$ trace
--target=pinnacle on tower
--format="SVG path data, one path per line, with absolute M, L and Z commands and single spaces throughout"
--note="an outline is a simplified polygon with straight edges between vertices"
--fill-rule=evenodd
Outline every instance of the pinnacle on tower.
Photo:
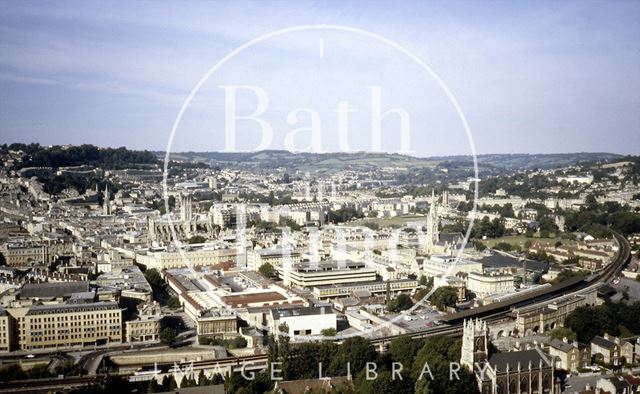
M 111 215 L 110 196 L 109 188 L 108 187 L 108 182 L 105 186 L 104 196 L 103 207 L 103 211 L 104 215 Z

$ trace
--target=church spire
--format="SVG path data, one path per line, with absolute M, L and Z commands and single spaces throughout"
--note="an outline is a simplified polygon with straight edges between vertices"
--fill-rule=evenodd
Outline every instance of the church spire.
M 103 211 L 104 215 L 108 216 L 111 215 L 110 194 L 109 190 L 108 183 L 106 183 L 105 188 L 103 206 Z

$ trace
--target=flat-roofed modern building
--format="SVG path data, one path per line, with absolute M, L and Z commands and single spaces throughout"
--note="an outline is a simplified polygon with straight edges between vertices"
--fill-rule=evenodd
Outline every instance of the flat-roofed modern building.
M 469 273 L 473 272 L 482 273 L 483 269 L 482 263 L 476 261 L 457 259 L 459 258 L 448 256 L 434 255 L 427 259 L 423 259 L 422 264 L 423 272 L 425 276 L 434 277 L 439 275 L 450 276 L 454 276 L 460 272 Z
M 8 308 L 7 312 L 15 322 L 15 331 L 12 339 L 16 349 L 24 350 L 54 348 L 60 348 L 122 342 L 122 311 L 116 302 L 98 302 L 91 303 L 43 305 L 15 308 Z
M 318 298 L 329 298 L 349 296 L 355 292 L 365 291 L 374 294 L 383 294 L 388 290 L 393 293 L 397 292 L 412 291 L 418 287 L 418 281 L 411 279 L 406 279 L 402 280 L 382 281 L 367 282 L 353 284 L 333 285 L 317 286 L 313 288 L 313 294 Z
M 273 247 L 275 248 L 256 249 L 249 251 L 247 257 L 247 265 L 249 269 L 258 270 L 262 264 L 268 263 L 275 267 L 282 265 L 287 259 L 290 259 L 292 263 L 300 263 L 300 252 L 295 250 L 287 251 L 280 247 Z
M 320 335 L 323 329 L 337 329 L 337 314 L 329 307 L 323 307 L 319 308 L 313 307 L 305 307 L 303 308 L 294 308 L 271 310 L 270 323 L 271 332 L 276 335 L 280 334 L 279 328 L 282 323 L 286 324 L 289 330 L 288 333 L 294 335 Z
M 307 263 L 293 264 L 291 268 L 287 270 L 281 266 L 277 268 L 280 276 L 283 280 L 285 285 L 294 286 L 301 288 L 308 288 L 318 286 L 346 283 L 371 282 L 376 280 L 376 269 L 366 267 L 365 263 L 358 263 L 350 261 L 343 262 L 333 261 L 323 261 L 316 263 Z

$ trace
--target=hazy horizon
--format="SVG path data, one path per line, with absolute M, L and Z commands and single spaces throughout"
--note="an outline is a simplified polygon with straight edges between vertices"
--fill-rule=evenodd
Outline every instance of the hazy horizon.
M 208 154 L 214 153 L 219 154 L 249 154 L 253 153 L 258 154 L 264 152 L 284 152 L 292 154 L 330 155 L 335 154 L 355 155 L 380 154 L 406 156 L 420 159 L 424 159 L 454 157 L 473 157 L 469 154 L 460 154 L 440 155 L 422 156 L 392 152 L 355 151 L 351 152 L 334 151 L 320 152 L 307 152 L 291 151 L 284 149 L 266 149 L 264 150 L 258 150 L 244 151 L 238 150 L 233 152 L 215 151 L 200 151 L 194 150 L 176 151 L 172 151 L 171 154 L 197 154 L 201 153 Z M 491 152 L 484 152 L 476 154 L 479 157 L 497 155 L 526 155 L 530 156 L 543 155 L 576 155 L 580 154 L 599 155 L 616 155 L 622 158 L 628 156 L 640 156 L 640 154 L 628 154 L 600 151 L 565 151 L 561 152 L 544 153 L 542 152 L 511 152 L 507 153 Z M 166 153 L 166 150 L 160 150 L 130 147 L 125 145 L 98 145 L 90 143 L 70 144 L 42 144 L 36 141 L 24 142 L 18 141 L 6 143 L 10 145 L 13 143 L 22 143 L 26 144 L 33 143 L 37 143 L 44 147 L 63 146 L 79 146 L 84 144 L 96 146 L 101 149 L 115 149 L 123 147 L 129 150 L 149 151 L 153 153 Z

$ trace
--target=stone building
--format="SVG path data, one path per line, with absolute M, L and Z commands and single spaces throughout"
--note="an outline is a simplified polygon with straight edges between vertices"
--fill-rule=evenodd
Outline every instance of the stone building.
M 580 369 L 584 368 L 591 364 L 591 347 L 574 341 L 570 343 L 566 337 L 562 340 L 554 339 L 549 342 L 549 353 L 555 360 L 555 364 L 556 368 L 565 370 L 571 372 L 576 372 Z
M 621 363 L 621 343 L 620 338 L 610 337 L 606 332 L 603 337 L 599 336 L 594 337 L 591 341 L 591 351 L 597 362 L 600 362 L 614 366 L 619 366 Z
M 138 316 L 136 319 L 125 322 L 125 333 L 127 342 L 147 342 L 158 341 L 160 338 L 161 323 L 162 317 L 159 305 L 155 302 L 138 305 Z
M 74 347 L 122 342 L 122 309 L 114 302 L 91 302 L 89 303 L 41 305 L 6 309 L 13 323 L 13 336 L 11 340 L 11 348 L 21 350 L 44 349 Z
M 464 321 L 461 364 L 474 372 L 481 394 L 516 394 L 533 393 L 546 394 L 560 393 L 560 385 L 556 381 L 554 375 L 555 370 L 550 358 L 540 348 L 536 347 L 527 350 L 493 354 L 489 357 L 488 350 L 488 328 L 485 321 Z

